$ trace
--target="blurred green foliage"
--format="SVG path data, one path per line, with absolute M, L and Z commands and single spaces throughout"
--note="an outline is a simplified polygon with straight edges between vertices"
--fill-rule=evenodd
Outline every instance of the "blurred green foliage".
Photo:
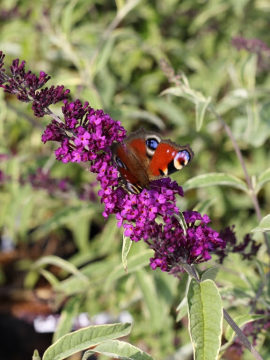
M 255 182 L 270 165 L 269 147 L 270 121 L 269 83 L 270 51 L 262 53 L 263 67 L 258 62 L 258 55 L 244 50 L 239 51 L 230 43 L 235 36 L 259 39 L 270 45 L 269 23 L 270 3 L 266 0 L 188 0 L 144 1 L 60 0 L 54 1 L 2 0 L 0 11 L 0 48 L 6 55 L 6 64 L 16 57 L 27 61 L 27 67 L 36 72 L 43 70 L 53 77 L 48 85 L 63 85 L 71 90 L 72 96 L 88 102 L 95 108 L 101 108 L 123 124 L 128 131 L 142 127 L 159 131 L 165 136 L 180 144 L 190 143 L 195 153 L 192 163 L 180 173 L 173 176 L 181 185 L 194 176 L 221 171 L 244 180 L 243 172 L 230 141 L 217 119 L 207 111 L 200 132 L 196 131 L 194 106 L 187 100 L 167 94 L 160 97 L 161 92 L 171 86 L 160 65 L 160 61 L 166 59 L 176 71 L 185 72 L 192 88 L 211 98 L 215 108 L 230 126 L 244 155 L 248 171 Z M 16 98 L 0 92 L 0 153 L 8 156 L 0 165 L 9 180 L 1 186 L 0 230 L 2 238 L 15 245 L 29 248 L 37 243 L 44 252 L 32 253 L 29 249 L 29 258 L 18 260 L 22 269 L 29 270 L 32 262 L 43 255 L 57 254 L 81 270 L 83 277 L 75 273 L 65 280 L 53 279 L 45 272 L 41 273 L 54 285 L 56 293 L 55 303 L 59 305 L 68 295 L 76 298 L 74 312 L 88 311 L 91 316 L 106 311 L 115 317 L 126 308 L 134 318 L 135 323 L 130 341 L 159 358 L 164 358 L 189 342 L 185 323 L 175 324 L 176 308 L 185 293 L 185 276 L 180 282 L 164 273 L 149 271 L 147 266 L 150 255 L 143 243 L 133 244 L 128 260 L 128 274 L 121 266 L 121 253 L 122 235 L 114 219 L 103 220 L 100 202 L 86 202 L 79 199 L 75 191 L 94 181 L 94 176 L 76 164 L 57 163 L 53 157 L 54 144 L 41 144 L 41 134 L 47 123 L 46 119 L 34 119 L 29 104 L 19 103 Z M 258 224 L 252 202 L 247 193 L 230 186 L 212 186 L 189 189 L 179 204 L 180 209 L 204 208 L 213 220 L 213 226 L 218 230 L 235 223 L 239 239 Z M 259 261 L 265 261 L 265 249 L 262 245 L 257 265 L 242 262 L 237 255 L 230 258 L 218 275 L 218 281 L 224 288 L 224 302 L 239 314 L 245 313 L 247 303 L 256 294 L 264 269 Z M 69 177 L 75 190 L 70 192 L 51 195 L 44 190 L 38 190 L 18 180 L 36 172 L 38 168 L 51 171 L 52 176 L 59 178 Z M 269 213 L 270 187 L 267 176 L 258 193 L 262 214 Z M 37 282 L 36 267 L 25 277 L 25 286 L 32 287 Z M 67 276 L 69 270 L 65 267 L 59 278 Z M 270 356 L 266 345 L 262 350 L 262 355 Z M 262 242 L 262 234 L 256 233 L 256 238 Z M 235 270 L 230 273 L 226 266 Z M 237 290 L 242 292 L 241 301 Z

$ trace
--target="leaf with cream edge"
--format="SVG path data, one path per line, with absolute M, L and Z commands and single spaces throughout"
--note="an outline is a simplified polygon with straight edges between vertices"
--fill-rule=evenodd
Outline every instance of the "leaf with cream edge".
M 86 350 L 90 347 L 96 346 L 104 341 L 110 340 L 125 336 L 129 334 L 131 329 L 131 324 L 127 323 L 115 323 L 117 324 L 112 324 L 91 326 L 75 331 L 64 336 L 59 339 L 45 351 L 42 360 L 62 360 L 80 351 Z
M 221 344 L 222 327 L 223 317 L 222 304 L 219 292 L 214 282 L 209 279 L 199 283 L 192 279 L 190 285 L 188 295 L 188 297 L 189 330 L 194 351 L 194 360 L 217 360 Z

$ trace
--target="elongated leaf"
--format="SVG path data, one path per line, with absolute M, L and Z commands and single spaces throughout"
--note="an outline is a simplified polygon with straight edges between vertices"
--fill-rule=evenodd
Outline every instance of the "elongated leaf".
M 178 306 L 176 310 L 177 311 L 177 315 L 176 320 L 178 322 L 185 316 L 186 316 L 188 312 L 188 308 L 187 297 L 185 296 L 182 300 Z
M 204 271 L 202 275 L 201 276 L 201 280 L 203 281 L 208 279 L 215 280 L 215 279 L 217 275 L 219 270 L 218 267 L 213 267 L 211 268 L 210 268 Z
M 89 216 L 99 209 L 98 205 L 94 203 L 88 203 L 87 205 L 70 207 L 62 209 L 55 213 L 53 217 L 49 219 L 32 233 L 35 237 L 39 237 L 43 236 L 56 229 L 64 225 L 69 223 L 71 221 L 73 222 L 75 218 L 80 219 L 81 216 L 85 216 L 87 215 Z
M 153 251 L 151 250 L 147 250 L 139 254 L 129 258 L 129 274 L 142 268 L 149 264 L 149 260 L 152 255 L 153 255 Z M 105 284 L 105 288 L 107 288 L 113 282 L 126 275 L 125 271 L 123 268 L 122 264 L 119 264 L 108 276 Z
M 66 334 L 71 331 L 73 323 L 74 318 L 78 313 L 80 298 L 76 297 L 72 297 L 66 304 L 63 309 L 61 313 L 61 315 L 58 325 L 57 323 L 57 328 L 53 336 L 53 342 L 57 341 L 58 339 Z
M 79 271 L 74 265 L 67 261 L 63 259 L 53 255 L 49 255 L 41 258 L 33 264 L 33 269 L 38 269 L 48 265 L 54 265 L 59 267 L 68 272 L 77 276 L 81 278 L 85 281 L 85 284 L 88 284 L 88 280 L 86 276 Z
M 61 360 L 78 352 L 99 344 L 104 341 L 118 338 L 129 334 L 131 329 L 131 324 L 127 323 L 122 324 L 118 323 L 116 324 L 90 326 L 68 334 L 62 337 L 58 340 L 46 350 L 41 360 Z
M 45 278 L 52 287 L 57 286 L 59 283 L 59 281 L 55 275 L 51 272 L 45 269 L 40 269 L 39 271 L 41 275 Z
M 211 205 L 215 203 L 215 199 L 208 199 L 201 201 L 197 204 L 196 205 L 193 209 L 195 211 L 197 211 L 201 213 L 206 213 L 208 209 L 209 209 Z
M 33 357 L 32 355 L 32 360 L 41 360 L 41 358 L 40 358 L 38 350 L 34 350 Z
M 175 216 L 178 220 L 182 228 L 185 235 L 186 235 L 187 227 L 187 225 L 183 214 L 180 210 L 179 215 L 180 216 L 175 215 Z
M 92 350 L 87 351 L 83 356 L 82 360 L 87 360 L 89 356 L 93 354 L 93 353 L 97 353 L 102 354 L 111 358 L 121 359 L 126 360 L 149 360 L 153 359 L 152 357 L 143 351 L 136 347 L 126 342 L 115 340 L 110 340 L 105 342 L 104 342 L 97 346 Z
M 203 122 L 207 108 L 211 101 L 211 97 L 208 97 L 208 98 L 202 101 L 198 100 L 195 107 L 196 111 L 196 129 L 198 132 L 201 128 L 203 124 Z
M 196 103 L 196 101 L 192 91 L 189 92 L 184 90 L 188 90 L 187 89 L 180 87 L 171 87 L 169 88 L 164 90 L 161 94 L 162 95 L 167 95 L 167 94 L 185 98 L 191 102 Z
M 260 222 L 258 226 L 251 230 L 253 232 L 263 232 L 270 231 L 270 214 L 269 214 L 263 218 Z
M 258 181 L 256 185 L 256 186 L 255 190 L 257 194 L 265 184 L 270 181 L 270 168 L 266 169 L 258 178 Z
M 155 284 L 153 280 L 153 277 L 148 274 L 145 270 L 137 271 L 136 276 L 137 281 L 143 294 L 144 301 L 147 307 L 148 311 L 150 315 L 151 326 L 156 330 L 161 330 L 164 325 L 163 316 L 167 314 L 163 309 L 163 304 L 157 294 L 157 289 L 155 288 Z
M 81 271 L 89 280 L 89 283 L 93 286 L 98 284 L 102 284 L 104 283 L 112 269 L 119 265 L 119 257 L 114 257 L 109 259 L 105 262 L 97 262 L 89 264 L 82 268 Z M 67 279 L 60 282 L 54 289 L 59 292 L 67 295 L 67 296 L 85 291 L 86 287 L 84 279 L 77 276 L 72 276 Z
M 205 187 L 210 186 L 221 185 L 228 186 L 239 189 L 246 192 L 248 191 L 246 184 L 240 179 L 232 175 L 223 173 L 208 173 L 210 174 L 205 174 L 194 177 L 190 179 L 185 183 L 183 187 L 185 192 L 186 191 L 195 188 Z
M 221 298 L 215 283 L 211 280 L 206 280 L 198 284 L 193 278 L 190 284 L 188 295 L 189 329 L 194 350 L 194 360 L 206 360 L 204 359 L 212 360 L 217 359 L 221 343 L 222 327 L 223 314 Z
M 259 320 L 265 317 L 265 315 L 251 314 L 247 314 L 239 316 L 235 318 L 234 319 L 235 323 L 240 327 L 241 327 L 250 322 L 252 322 L 258 320 Z M 224 344 L 226 345 L 226 348 L 233 340 L 235 333 L 233 329 L 228 325 L 225 332 L 225 338 L 227 339 L 228 343 Z
M 125 271 L 127 271 L 127 257 L 132 245 L 132 242 L 130 238 L 123 235 L 122 253 L 122 263 Z

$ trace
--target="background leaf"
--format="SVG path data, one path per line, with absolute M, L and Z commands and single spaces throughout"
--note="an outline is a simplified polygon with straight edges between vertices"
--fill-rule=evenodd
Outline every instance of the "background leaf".
M 84 355 L 82 359 L 83 360 L 87 360 L 91 354 L 96 353 L 102 354 L 106 356 L 112 357 L 118 359 L 129 360 L 150 360 L 153 358 L 152 357 L 138 348 L 125 342 L 121 341 L 114 340 L 111 340 L 104 342 L 97 346 L 95 348 L 93 351 L 87 351 Z

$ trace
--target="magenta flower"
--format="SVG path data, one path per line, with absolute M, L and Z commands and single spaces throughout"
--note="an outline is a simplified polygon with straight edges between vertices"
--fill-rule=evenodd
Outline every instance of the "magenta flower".
M 182 228 L 178 220 L 179 210 L 176 205 L 177 196 L 183 196 L 183 190 L 177 183 L 169 178 L 165 178 L 151 182 L 149 188 L 136 195 L 128 193 L 121 187 L 118 172 L 113 163 L 111 146 L 116 142 L 122 142 L 126 136 L 126 132 L 119 121 L 115 121 L 101 110 L 93 110 L 86 101 L 83 105 L 80 100 L 68 101 L 67 96 L 70 90 L 65 90 L 63 86 L 52 87 L 39 90 L 49 79 L 47 74 L 40 72 L 39 77 L 24 70 L 25 63 L 15 59 L 11 68 L 11 76 L 6 75 L 3 68 L 3 56 L 0 52 L 0 85 L 5 91 L 15 94 L 20 101 L 32 101 L 32 108 L 36 116 L 42 117 L 46 114 L 53 118 L 51 122 L 46 128 L 42 136 L 42 142 L 55 141 L 60 144 L 55 152 L 56 158 L 64 163 L 71 162 L 90 162 L 90 171 L 97 174 L 97 180 L 101 186 L 98 193 L 104 206 L 104 217 L 115 214 L 119 226 L 123 226 L 125 235 L 130 237 L 135 242 L 143 240 L 154 250 L 154 256 L 150 261 L 152 269 L 160 268 L 164 271 L 175 272 L 181 271 L 181 265 L 185 263 L 191 264 L 209 260 L 212 253 L 219 249 L 224 249 L 225 243 L 216 232 L 207 225 L 210 220 L 207 215 L 202 216 L 196 212 L 183 212 L 188 227 L 186 231 Z M 51 112 L 49 106 L 63 100 L 62 118 L 58 117 Z

